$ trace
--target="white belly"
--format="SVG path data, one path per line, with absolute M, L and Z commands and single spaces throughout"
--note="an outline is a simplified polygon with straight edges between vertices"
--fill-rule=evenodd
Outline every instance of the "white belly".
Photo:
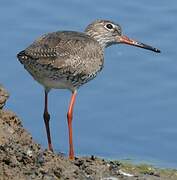
M 70 84 L 70 82 L 63 79 L 58 80 L 58 79 L 56 80 L 45 78 L 44 79 L 40 78 L 39 79 L 33 76 L 35 80 L 39 82 L 41 84 L 46 88 L 48 88 L 53 89 L 51 88 L 58 89 L 68 89 L 72 91 L 76 90 L 75 86 L 74 88 L 73 86 L 71 82 Z

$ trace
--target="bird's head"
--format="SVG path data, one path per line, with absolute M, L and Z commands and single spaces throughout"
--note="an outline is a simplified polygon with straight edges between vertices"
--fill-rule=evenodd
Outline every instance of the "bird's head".
M 110 21 L 106 20 L 97 20 L 90 24 L 89 24 L 85 30 L 85 33 L 93 38 L 98 41 L 100 45 L 104 48 L 114 44 L 122 43 L 138 47 L 150 50 L 155 52 L 160 53 L 160 50 L 156 48 L 153 48 L 153 47 L 129 38 L 126 36 L 122 35 L 122 30 L 120 25 Z

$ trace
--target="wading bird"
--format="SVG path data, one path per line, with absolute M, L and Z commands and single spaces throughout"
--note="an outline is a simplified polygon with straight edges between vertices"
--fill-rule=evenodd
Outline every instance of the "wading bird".
M 42 36 L 38 39 L 34 41 L 31 45 L 24 50 L 18 53 L 17 57 L 24 67 L 32 76 L 38 82 L 43 85 L 45 92 L 44 114 L 43 115 L 47 136 L 48 142 L 48 146 L 49 150 L 53 151 L 51 139 L 49 123 L 50 117 L 48 110 L 48 94 L 51 89 L 69 89 L 72 93 L 72 95 L 67 115 L 69 134 L 69 158 L 72 159 L 74 158 L 74 152 L 72 136 L 72 129 L 73 109 L 75 101 L 78 88 L 82 85 L 95 78 L 102 69 L 104 64 L 104 49 L 109 46 L 122 43 L 150 50 L 160 54 L 160 50 L 153 47 L 128 38 L 127 36 L 122 35 L 122 31 L 120 25 L 117 24 L 108 20 L 96 20 L 87 26 L 84 32 L 66 31 L 59 31 L 46 34 Z

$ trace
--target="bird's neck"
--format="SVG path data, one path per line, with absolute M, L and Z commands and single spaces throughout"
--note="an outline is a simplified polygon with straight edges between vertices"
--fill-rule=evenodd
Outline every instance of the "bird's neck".
M 108 43 L 108 39 L 107 39 L 98 33 L 96 32 L 91 31 L 93 30 L 91 30 L 85 31 L 86 34 L 96 40 L 100 45 L 103 49 L 107 47 Z

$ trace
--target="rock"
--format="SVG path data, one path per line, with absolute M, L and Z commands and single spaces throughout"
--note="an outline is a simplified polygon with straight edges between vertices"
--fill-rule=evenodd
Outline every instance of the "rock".
M 7 99 L 8 99 L 9 95 L 7 91 L 1 86 L 3 85 L 0 85 L 0 109 L 2 109 L 3 108 L 5 104 Z

